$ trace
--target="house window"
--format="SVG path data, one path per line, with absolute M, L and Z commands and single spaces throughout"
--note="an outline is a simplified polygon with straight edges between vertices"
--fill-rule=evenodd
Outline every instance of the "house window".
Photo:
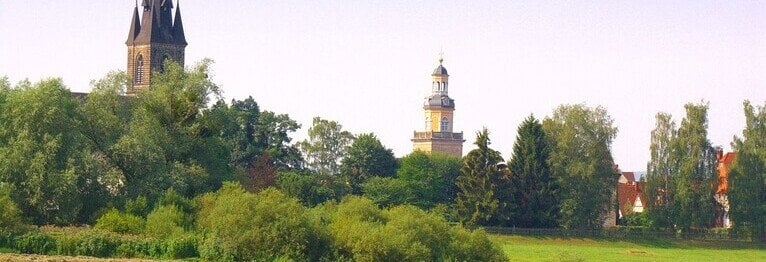
M 144 64 L 143 60 L 142 55 L 139 55 L 136 60 L 135 64 L 135 68 L 134 83 L 139 84 L 143 82 L 144 68 Z
M 449 122 L 449 121 L 447 117 L 443 117 L 441 120 L 440 127 L 440 132 L 448 132 Z

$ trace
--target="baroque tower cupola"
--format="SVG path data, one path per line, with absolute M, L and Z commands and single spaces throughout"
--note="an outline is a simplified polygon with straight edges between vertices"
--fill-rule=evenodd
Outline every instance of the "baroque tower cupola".
M 424 111 L 425 129 L 422 133 L 415 130 L 413 139 L 414 149 L 430 153 L 435 151 L 444 153 L 459 157 L 462 157 L 463 132 L 453 132 L 454 119 L 453 119 L 455 107 L 454 100 L 449 97 L 449 75 L 446 68 L 443 65 L 444 59 L 440 55 L 439 64 L 434 70 L 431 76 L 432 80 L 431 94 L 426 97 L 423 107 Z
M 126 43 L 128 50 L 128 58 L 127 73 L 130 79 L 126 92 L 128 96 L 133 96 L 142 90 L 149 88 L 151 81 L 151 74 L 155 71 L 162 71 L 164 61 L 169 59 L 182 65 L 184 64 L 186 41 L 178 1 L 175 6 L 175 18 L 172 11 L 174 7 L 172 0 L 141 0 L 141 11 L 136 1 L 128 37 Z

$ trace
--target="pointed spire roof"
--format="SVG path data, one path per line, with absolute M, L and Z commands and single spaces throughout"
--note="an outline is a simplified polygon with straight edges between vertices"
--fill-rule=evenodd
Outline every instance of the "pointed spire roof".
M 129 44 L 133 43 L 141 30 L 140 18 L 139 17 L 138 11 L 138 7 L 137 5 L 134 9 L 131 25 L 128 38 L 125 44 Z
M 175 19 L 173 23 L 173 38 L 175 43 L 179 44 L 188 45 L 188 43 L 186 42 L 184 30 L 181 16 L 180 7 L 180 0 L 176 5 L 176 10 Z
M 153 43 L 163 43 L 170 44 L 187 45 L 180 14 L 180 10 L 176 10 L 175 20 L 173 20 L 173 15 L 171 10 L 173 6 L 172 0 L 142 0 L 143 13 L 139 19 L 137 7 L 134 12 L 133 21 L 128 39 L 127 44 L 136 44 L 141 45 Z

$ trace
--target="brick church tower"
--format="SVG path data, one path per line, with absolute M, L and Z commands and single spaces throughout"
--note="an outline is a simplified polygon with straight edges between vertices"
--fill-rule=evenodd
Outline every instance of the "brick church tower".
M 128 48 L 128 56 L 127 73 L 130 80 L 125 95 L 132 96 L 149 87 L 151 82 L 151 72 L 163 70 L 163 61 L 169 59 L 183 65 L 184 61 L 186 43 L 179 6 L 177 2 L 175 16 L 172 15 L 173 4 L 171 0 L 142 0 L 142 14 L 139 18 L 139 5 L 135 7 L 128 37 L 126 44 Z
M 442 66 L 443 58 L 439 58 L 439 65 L 432 74 L 432 90 L 431 95 L 426 98 L 423 106 L 425 115 L 425 128 L 424 132 L 414 132 L 413 143 L 414 150 L 419 150 L 427 153 L 436 152 L 441 152 L 458 157 L 462 157 L 462 146 L 464 141 L 462 132 L 453 132 L 453 115 L 455 108 L 454 100 L 448 96 L 448 82 L 449 76 L 445 67 Z

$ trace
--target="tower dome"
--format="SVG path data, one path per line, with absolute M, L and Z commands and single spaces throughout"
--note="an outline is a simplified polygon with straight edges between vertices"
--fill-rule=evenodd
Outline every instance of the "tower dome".
M 440 75 L 448 76 L 448 73 L 446 69 L 442 64 L 443 62 L 443 58 L 439 58 L 439 66 L 433 71 L 432 76 L 442 76 Z

